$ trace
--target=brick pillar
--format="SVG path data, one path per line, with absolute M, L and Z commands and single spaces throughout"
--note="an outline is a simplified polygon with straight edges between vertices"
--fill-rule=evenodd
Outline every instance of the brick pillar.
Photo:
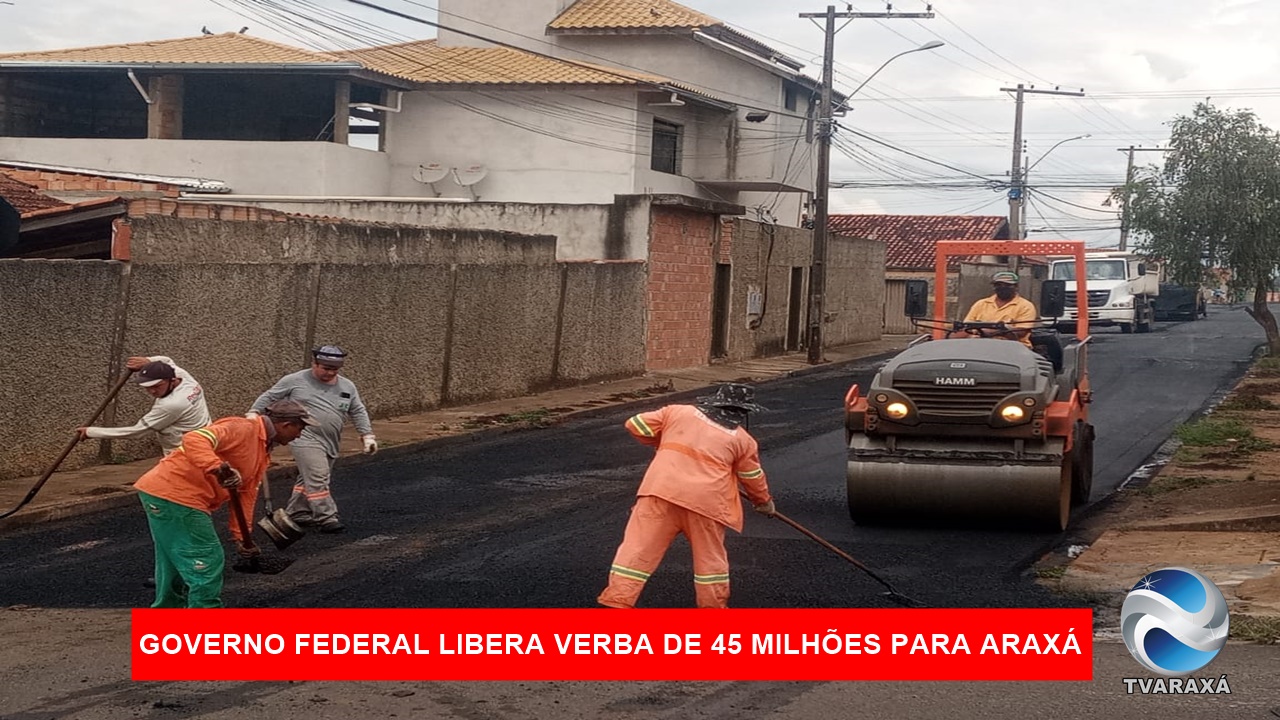
M 707 213 L 669 207 L 654 206 L 651 211 L 650 227 L 647 342 L 647 369 L 667 369 L 702 366 L 710 362 L 711 344 L 712 299 L 714 280 L 714 253 L 719 229 L 716 215 Z
M 148 107 L 148 139 L 181 139 L 183 135 L 183 77 L 179 75 L 164 75 L 148 78 L 148 92 L 153 102 Z

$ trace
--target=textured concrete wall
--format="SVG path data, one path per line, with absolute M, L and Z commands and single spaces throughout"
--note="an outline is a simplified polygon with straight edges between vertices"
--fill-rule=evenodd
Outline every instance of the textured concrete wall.
M 737 360 L 774 355 L 801 348 L 807 339 L 808 279 L 812 253 L 812 231 L 789 227 L 774 226 L 738 219 L 732 225 L 732 241 L 727 243 L 731 247 L 732 281 L 729 360 Z M 879 339 L 882 333 L 884 305 L 884 245 L 878 242 L 834 236 L 829 238 L 824 310 L 830 319 L 824 327 L 824 345 L 831 346 Z M 801 269 L 798 315 L 800 346 L 787 348 L 788 321 L 792 311 L 791 286 L 793 268 Z M 750 296 L 759 292 L 762 314 L 748 313 Z
M 640 262 L 614 263 L 571 263 L 563 265 L 565 294 L 562 304 L 562 319 L 555 382 L 563 384 L 635 375 L 643 370 L 645 358 L 645 311 L 646 265 Z
M 349 222 L 325 222 L 303 219 L 252 222 L 150 215 L 132 218 L 132 260 L 138 263 L 305 263 L 354 264 L 534 264 L 555 262 L 555 239 L 548 235 L 530 235 L 494 230 L 445 229 Z M 197 205 L 179 208 L 179 213 L 217 212 L 217 206 Z
M 828 314 L 829 321 L 823 331 L 825 346 L 833 346 L 877 340 L 881 337 L 883 323 L 885 260 L 885 245 L 878 241 L 831 236 L 828 243 L 828 263 L 824 312 Z
M 357 386 L 372 414 L 379 417 L 410 413 L 441 405 L 441 400 L 452 273 L 449 266 L 433 265 L 366 266 L 323 266 L 320 277 L 313 345 L 338 344 L 351 355 L 343 370 Z
M 453 403 L 516 395 L 551 386 L 559 298 L 560 272 L 556 266 L 515 267 L 469 267 L 459 267 L 456 273 L 445 401 Z
M 120 263 L 100 261 L 42 260 L 0 260 L 0 349 L 0 473 L 0 480 L 38 474 L 54 461 L 73 434 L 76 427 L 89 419 L 113 383 L 106 360 L 111 355 L 117 300 L 125 267 Z M 76 448 L 61 467 L 71 470 L 96 461 L 97 443 L 86 443 Z

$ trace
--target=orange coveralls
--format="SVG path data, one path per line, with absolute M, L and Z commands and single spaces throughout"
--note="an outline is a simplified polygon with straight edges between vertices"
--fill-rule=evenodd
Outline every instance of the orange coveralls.
M 211 522 L 211 514 L 230 500 L 230 494 L 211 473 L 225 461 L 240 473 L 242 482 L 236 493 L 251 531 L 258 489 L 269 464 L 265 420 L 228 417 L 183 435 L 180 447 L 166 456 L 133 485 L 141 495 L 155 542 L 157 597 L 155 607 L 219 607 L 225 557 Z M 235 514 L 230 514 L 230 533 L 237 542 L 244 541 Z
M 625 422 L 626 429 L 641 442 L 658 448 L 638 490 L 638 496 L 610 570 L 608 586 L 597 599 L 601 605 L 619 608 L 634 608 L 646 581 L 659 565 L 669 545 L 679 532 L 685 535 L 691 546 L 697 607 L 728 608 L 729 564 L 724 542 L 725 526 L 742 532 L 743 512 L 737 486 L 741 483 L 754 506 L 772 500 L 759 458 L 757 441 L 742 427 L 730 429 L 716 423 L 692 405 L 671 405 L 652 412 L 638 414 Z

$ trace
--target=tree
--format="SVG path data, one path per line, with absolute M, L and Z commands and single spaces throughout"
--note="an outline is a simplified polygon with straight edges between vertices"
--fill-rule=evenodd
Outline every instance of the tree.
M 1131 185 L 1114 190 L 1113 197 L 1123 202 L 1128 196 L 1128 225 L 1137 235 L 1139 249 L 1164 260 L 1175 281 L 1199 284 L 1204 278 L 1206 265 L 1224 268 L 1230 272 L 1229 286 L 1233 292 L 1254 290 L 1253 305 L 1245 310 L 1264 329 L 1272 354 L 1280 354 L 1280 331 L 1266 301 L 1280 267 L 1280 135 L 1259 123 L 1252 111 L 1224 111 L 1205 102 L 1197 104 L 1190 116 L 1182 115 L 1173 119 L 1171 136 L 1163 170 L 1151 168 L 1138 170 Z

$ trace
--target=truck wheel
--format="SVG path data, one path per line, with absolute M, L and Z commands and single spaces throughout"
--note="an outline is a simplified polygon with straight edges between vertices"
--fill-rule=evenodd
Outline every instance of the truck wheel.
M 1136 333 L 1148 333 L 1152 331 L 1154 322 L 1152 320 L 1148 320 L 1148 321 L 1137 324 L 1134 329 Z
M 1120 329 L 1123 334 L 1131 334 L 1134 330 L 1134 325 L 1131 323 L 1120 323 L 1119 326 Z

